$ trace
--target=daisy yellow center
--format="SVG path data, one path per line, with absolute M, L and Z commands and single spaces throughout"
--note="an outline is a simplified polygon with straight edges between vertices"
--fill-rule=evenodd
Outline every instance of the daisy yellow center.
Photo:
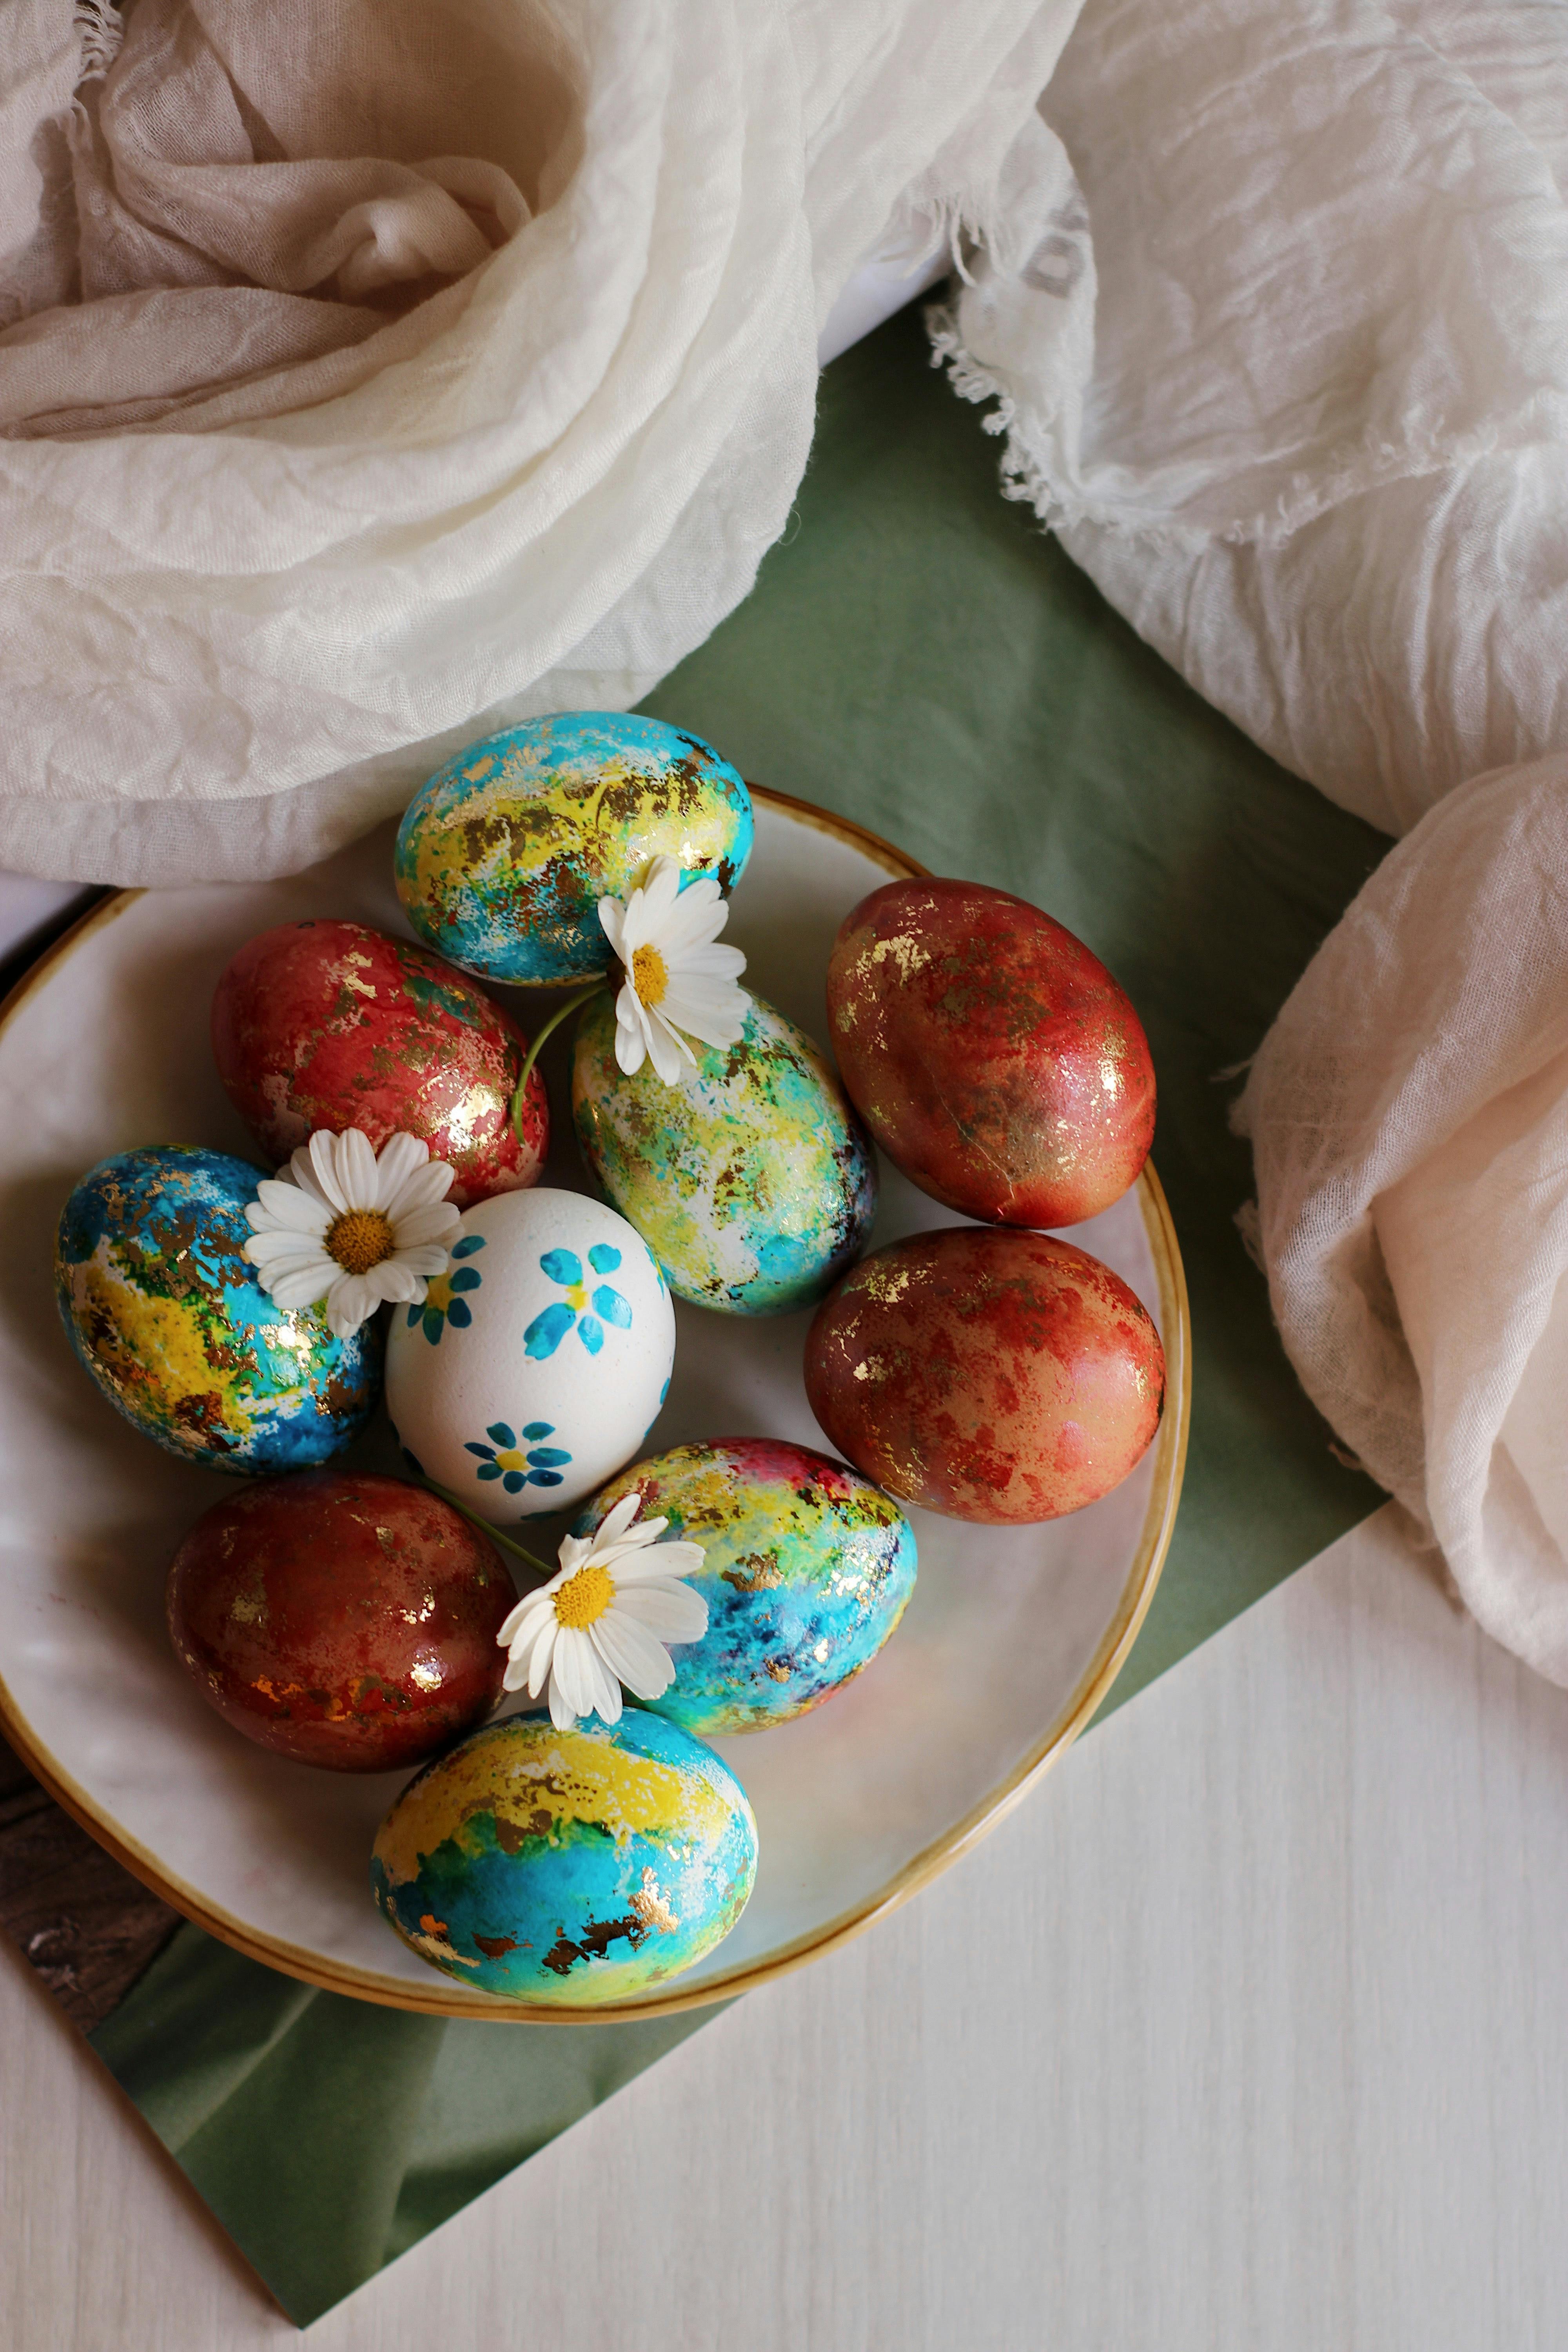
M 614 1601 L 615 1586 L 609 1571 L 601 1565 L 590 1565 L 577 1571 L 554 1594 L 554 1609 L 559 1624 L 576 1630 L 585 1630 L 603 1615 Z
M 326 1233 L 325 1246 L 332 1258 L 353 1275 L 363 1276 L 395 1254 L 395 1243 L 391 1221 L 380 1211 L 351 1211 L 339 1216 Z
M 644 944 L 635 950 L 632 961 L 632 980 L 637 995 L 646 1008 L 654 1010 L 664 998 L 668 989 L 668 970 L 663 955 L 653 945 Z

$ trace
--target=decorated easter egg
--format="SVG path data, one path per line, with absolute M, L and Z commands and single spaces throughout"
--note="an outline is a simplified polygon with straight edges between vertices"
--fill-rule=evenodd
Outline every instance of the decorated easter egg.
M 441 768 L 413 799 L 399 827 L 395 882 L 409 919 L 421 937 L 462 968 L 503 982 L 557 985 L 586 981 L 606 971 L 611 952 L 596 911 L 601 897 L 626 898 L 658 855 L 673 857 L 689 878 L 710 877 L 728 894 L 745 866 L 754 834 L 750 795 L 740 775 L 701 739 L 650 718 L 610 712 L 571 712 L 541 718 L 476 743 Z
M 175 1653 L 216 1712 L 248 1738 L 300 1762 L 349 1771 L 377 1771 L 416 1764 L 484 1719 L 500 1698 L 506 1659 L 495 1638 L 517 1595 L 495 1547 L 453 1508 L 426 1490 L 384 1475 L 321 1471 L 251 1484 L 207 1511 L 185 1538 L 172 1561 L 164 1589 L 168 1626 Z
M 138 1429 L 174 1454 L 208 1467 L 247 1474 L 310 1468 L 339 1454 L 363 1423 L 374 1399 L 381 1368 L 381 1334 L 372 1322 L 343 1339 L 332 1336 L 320 1307 L 284 1311 L 258 1286 L 258 1273 L 243 1254 L 262 1171 L 227 1155 L 186 1146 L 130 1151 L 101 1162 L 76 1185 L 62 1213 L 55 1250 L 56 1296 L 75 1353 L 103 1392 Z
M 720 1758 L 676 1724 L 629 1706 L 613 1727 L 595 1720 L 562 1733 L 540 1715 L 513 1717 L 482 1729 L 419 1774 L 391 1808 L 375 1839 L 370 1874 L 376 1906 L 405 1943 L 449 1977 L 482 1990 L 554 2007 L 590 2007 L 639 1996 L 694 1965 L 731 1930 L 752 1891 L 757 1849 L 755 1823 L 743 1789 Z
M 658 1711 L 703 1738 L 765 1728 L 818 1706 L 868 1664 L 897 1626 L 914 1587 L 917 1562 L 914 1532 L 897 1505 L 856 1473 L 821 1452 L 783 1441 L 737 1437 L 685 1444 L 628 1468 L 604 1488 L 573 1528 L 580 1538 L 594 1534 L 617 1501 L 634 1490 L 641 1494 L 638 1518 L 668 1517 L 668 1539 L 697 1543 L 705 1552 L 702 1566 L 683 1578 L 707 1602 L 710 1624 L 701 1640 L 670 1647 L 677 1679 L 654 1705 Z
M 450 1198 L 460 1209 L 494 1193 L 534 1183 L 548 1149 L 548 1099 L 537 1070 L 525 1094 L 521 1140 L 510 1111 L 529 1045 L 511 1017 L 463 974 L 422 949 L 353 922 L 320 919 L 283 924 L 247 942 L 227 966 L 215 992 L 210 1025 L 215 1059 L 226 1091 L 272 1165 L 280 1164 L 317 1129 L 360 1129 L 377 1150 L 399 1130 L 416 1135 L 455 1171 Z
M 615 999 L 607 993 L 584 1006 L 576 1038 L 573 1080 L 574 1117 L 584 1157 L 606 1194 L 649 1242 L 677 1295 L 691 1303 L 734 1313 L 769 1314 L 813 1305 L 864 1248 L 878 1202 L 876 1164 L 868 1139 L 824 1054 L 802 1029 L 760 998 L 750 997 L 741 1041 L 726 1049 L 692 1045 L 697 1059 L 672 1087 L 662 1082 L 649 1059 L 629 1078 L 616 1066 Z
M 1158 1429 L 1164 1395 L 1164 1356 L 1155 1324 L 1128 1286 L 1090 1254 L 1043 1234 L 961 1226 L 910 1237 L 877 1252 L 856 1267 L 818 1311 L 808 1334 L 804 1368 L 807 1398 L 830 1443 L 889 1493 L 954 1517 L 995 1524 L 1040 1521 L 1079 1509 L 1116 1487 L 1142 1457 Z
M 879 1145 L 916 1185 L 948 1206 L 981 1221 L 1030 1226 L 1070 1224 L 1105 1209 L 1134 1181 L 1150 1149 L 1155 1119 L 1155 1082 L 1146 1038 L 1130 1001 L 1101 963 L 1064 927 L 1020 898 L 977 884 L 936 878 L 889 883 L 868 894 L 843 921 L 828 964 L 827 1000 L 831 1037 L 845 1085 Z
M 424 1305 L 395 1309 L 387 1350 L 387 1405 L 405 1454 L 420 1474 L 455 1495 L 464 1507 L 501 1526 L 571 1506 L 594 1490 L 637 1451 L 663 1402 L 674 1360 L 674 1314 L 668 1288 L 650 1249 L 626 1221 L 602 1203 L 577 1193 L 543 1189 L 498 1196 L 464 1213 L 447 1274 L 431 1281 Z

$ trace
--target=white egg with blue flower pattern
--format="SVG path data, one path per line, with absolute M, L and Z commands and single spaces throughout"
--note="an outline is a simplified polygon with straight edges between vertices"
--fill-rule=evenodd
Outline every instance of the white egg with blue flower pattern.
M 503 1527 L 572 1506 L 593 1493 L 638 1452 L 668 1391 L 674 1356 L 674 1307 L 661 1270 L 640 1234 L 613 1210 L 585 1196 L 552 1189 L 500 1193 L 463 1214 L 447 1273 L 430 1282 L 423 1306 L 395 1308 L 386 1355 L 385 1391 L 389 1412 L 409 1465 L 491 1523 Z

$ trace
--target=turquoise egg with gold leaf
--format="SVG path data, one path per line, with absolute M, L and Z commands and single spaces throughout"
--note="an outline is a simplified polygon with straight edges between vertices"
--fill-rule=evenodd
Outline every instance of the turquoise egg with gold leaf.
M 814 1306 L 863 1252 L 877 1207 L 877 1174 L 873 1146 L 826 1056 L 804 1030 L 758 996 L 749 998 L 742 1037 L 729 1047 L 691 1046 L 696 1057 L 673 1086 L 663 1083 L 649 1059 L 630 1077 L 616 1064 L 615 998 L 609 992 L 584 1006 L 574 1042 L 573 1113 L 583 1155 L 608 1199 L 652 1248 L 676 1297 L 731 1314 L 773 1314 Z
M 916 1585 L 917 1550 L 913 1528 L 895 1502 L 847 1465 L 815 1449 L 779 1440 L 743 1436 L 684 1444 L 627 1468 L 604 1487 L 573 1527 L 574 1535 L 588 1537 L 627 1493 L 639 1493 L 638 1519 L 667 1518 L 668 1539 L 697 1543 L 705 1555 L 700 1569 L 683 1571 L 684 1580 L 707 1602 L 710 1623 L 701 1640 L 671 1647 L 676 1680 L 654 1704 L 658 1711 L 704 1738 L 767 1728 L 810 1711 L 842 1688 L 868 1664 L 897 1628 Z
M 596 912 L 601 897 L 626 898 L 660 854 L 673 857 L 688 881 L 711 877 L 727 895 L 746 866 L 755 830 L 750 793 L 737 772 L 700 737 L 638 714 L 588 711 L 543 716 L 475 743 L 438 770 L 414 797 L 399 827 L 395 857 L 395 884 L 409 922 L 432 947 L 464 970 L 498 982 L 553 986 L 586 982 L 608 970 L 611 952 Z
M 245 1474 L 310 1469 L 340 1454 L 364 1422 L 379 1388 L 383 1339 L 374 1321 L 343 1339 L 332 1335 L 321 1307 L 285 1311 L 259 1286 L 258 1271 L 243 1255 L 250 1230 L 245 1214 L 266 1171 L 228 1155 L 194 1147 L 163 1147 L 130 1151 L 103 1161 L 80 1180 L 68 1199 L 57 1234 L 55 1270 L 58 1307 L 74 1352 L 101 1391 L 135 1427 L 170 1453 L 209 1468 Z
M 410 1948 L 452 1979 L 483 1991 L 561 2009 L 589 2008 L 640 1997 L 696 1964 L 731 1932 L 751 1895 L 758 1856 L 755 1823 L 742 1784 L 719 1757 L 678 1725 L 630 1706 L 613 1727 L 593 1717 L 562 1732 L 543 1715 L 515 1716 L 484 1727 L 420 1772 L 392 1806 L 375 1838 L 371 1864 L 372 1894 L 382 1915 Z

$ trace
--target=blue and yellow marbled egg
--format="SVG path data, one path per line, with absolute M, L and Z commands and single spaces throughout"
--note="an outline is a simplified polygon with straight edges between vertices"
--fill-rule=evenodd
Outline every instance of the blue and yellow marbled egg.
M 584 1156 L 609 1200 L 648 1242 L 677 1296 L 694 1304 L 733 1313 L 769 1314 L 814 1306 L 862 1253 L 877 1207 L 877 1173 L 871 1141 L 825 1055 L 801 1028 L 759 997 L 751 997 L 742 1038 L 731 1048 L 696 1047 L 697 1060 L 672 1087 L 659 1079 L 650 1059 L 630 1078 L 616 1064 L 614 998 L 607 994 L 584 1006 L 576 1036 L 573 1080 L 574 1118 Z
M 396 836 L 395 879 L 404 908 L 416 931 L 451 962 L 486 978 L 521 984 L 563 985 L 587 981 L 607 970 L 611 953 L 596 911 L 601 897 L 626 898 L 658 855 L 673 856 L 689 879 L 711 877 L 728 893 L 744 868 L 755 831 L 750 795 L 739 773 L 701 739 L 636 713 L 575 712 L 540 718 L 472 745 L 433 775 L 411 802 Z
M 481 1729 L 414 1779 L 388 1812 L 375 1839 L 370 1874 L 376 1906 L 405 1943 L 449 1977 L 484 1991 L 555 2007 L 590 2007 L 640 1996 L 695 1964 L 731 1931 L 750 1896 L 756 1869 L 756 1827 L 744 1790 L 722 1760 L 679 1726 L 629 1706 L 613 1727 L 595 1719 L 563 1733 L 543 1715 L 517 1716 Z
M 234 1157 L 201 1149 L 169 1147 L 130 1151 L 101 1162 L 74 1187 L 61 1217 L 56 1243 L 56 1293 L 70 1344 L 100 1390 L 139 1430 L 173 1454 L 206 1467 L 245 1474 L 299 1470 L 327 1462 L 349 1443 L 370 1411 L 379 1383 L 382 1337 L 373 1322 L 344 1340 L 332 1336 L 321 1307 L 284 1311 L 258 1286 L 257 1271 L 242 1255 L 250 1233 L 245 1213 L 265 1172 Z
M 635 1488 L 642 1496 L 639 1518 L 668 1517 L 668 1537 L 702 1545 L 704 1566 L 685 1579 L 709 1604 L 709 1628 L 701 1641 L 671 1648 L 677 1679 L 656 1705 L 658 1712 L 704 1738 L 771 1727 L 817 1706 L 866 1666 L 897 1628 L 914 1587 L 918 1561 L 913 1530 L 895 1502 L 843 1464 L 815 1450 L 783 1441 L 742 1437 L 683 1445 L 629 1468 L 605 1487 L 574 1527 L 577 1536 L 591 1534 L 618 1500 Z

